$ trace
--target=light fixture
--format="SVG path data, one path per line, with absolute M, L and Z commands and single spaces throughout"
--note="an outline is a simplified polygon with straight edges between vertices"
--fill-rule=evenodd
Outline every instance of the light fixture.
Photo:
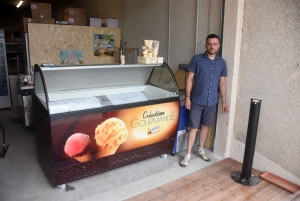
M 20 0 L 16 7 L 19 8 L 24 1 L 25 0 Z

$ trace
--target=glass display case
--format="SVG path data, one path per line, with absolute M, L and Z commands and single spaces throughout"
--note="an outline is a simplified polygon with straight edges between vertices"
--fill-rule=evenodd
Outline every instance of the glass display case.
M 5 42 L 4 31 L 2 30 L 0 30 L 0 109 L 5 108 L 9 108 L 12 106 L 11 103 L 11 98 L 10 94 L 9 81 L 7 69 L 7 59 L 6 55 Z
M 12 43 L 6 43 L 6 50 L 7 60 L 8 74 L 11 75 L 18 75 L 25 72 L 24 70 L 23 51 L 23 43 L 21 42 L 16 42 Z
M 39 161 L 51 184 L 55 186 L 116 168 L 153 157 L 172 152 L 177 132 L 180 104 L 177 83 L 171 70 L 167 64 L 120 64 L 76 66 L 39 67 L 35 64 L 35 82 L 33 100 L 34 118 Z

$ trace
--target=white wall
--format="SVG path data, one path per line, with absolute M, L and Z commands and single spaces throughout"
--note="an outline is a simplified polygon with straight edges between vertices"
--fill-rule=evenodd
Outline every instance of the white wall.
M 214 0 L 210 1 L 206 0 L 200 0 L 198 8 L 198 30 L 196 30 L 197 12 L 197 0 L 182 1 L 180 0 L 154 0 L 150 1 L 144 0 L 125 0 L 125 16 L 124 21 L 125 25 L 124 36 L 124 40 L 127 41 L 129 46 L 141 48 L 143 39 L 152 39 L 160 41 L 160 45 L 159 56 L 163 56 L 165 61 L 174 71 L 178 69 L 179 64 L 188 64 L 190 60 L 195 54 L 197 40 L 197 52 L 201 53 L 205 50 L 204 47 L 206 36 L 210 33 L 220 34 L 220 22 L 221 0 Z M 196 38 L 196 33 L 198 37 Z
M 142 44 L 143 39 L 148 39 L 159 40 L 160 42 L 159 50 L 158 55 L 167 58 L 168 54 L 168 17 L 168 13 L 169 7 L 168 0 L 150 0 L 152 1 L 144 0 L 126 0 L 124 9 L 125 11 L 124 26 L 125 24 L 124 35 L 124 41 L 128 41 L 128 47 L 137 48 L 141 50 Z
M 217 149 L 218 153 L 225 153 L 232 158 L 242 162 L 247 131 L 250 103 L 250 98 L 256 98 L 262 100 L 253 167 L 261 171 L 269 171 L 296 183 L 300 184 L 300 124 L 299 120 L 300 108 L 300 81 L 299 52 L 300 26 L 299 22 L 300 16 L 300 1 L 291 1 L 269 0 L 264 1 L 254 0 L 248 1 L 232 0 L 226 2 L 225 11 L 224 52 L 224 58 L 228 61 L 230 74 L 228 78 L 229 93 L 231 110 L 235 110 L 229 116 L 219 115 L 217 128 L 218 144 Z M 227 143 L 225 147 L 222 143 L 225 139 Z M 241 33 L 241 41 L 239 36 Z

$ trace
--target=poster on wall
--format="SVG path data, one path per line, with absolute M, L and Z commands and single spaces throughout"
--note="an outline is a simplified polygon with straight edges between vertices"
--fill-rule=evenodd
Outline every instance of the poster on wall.
M 98 34 L 94 34 L 94 56 L 107 57 L 109 56 L 112 57 L 114 56 L 114 35 Z
M 175 136 L 177 131 L 179 116 L 179 101 L 165 103 L 138 107 L 101 113 L 88 114 L 83 116 L 66 118 L 54 121 L 51 124 L 51 128 L 53 135 L 52 139 L 54 148 L 54 160 L 57 161 L 67 160 L 71 159 L 72 162 L 83 162 L 108 156 L 118 153 L 149 145 L 167 140 Z
M 83 64 L 83 51 L 81 50 L 60 50 L 60 64 L 63 65 L 79 65 Z

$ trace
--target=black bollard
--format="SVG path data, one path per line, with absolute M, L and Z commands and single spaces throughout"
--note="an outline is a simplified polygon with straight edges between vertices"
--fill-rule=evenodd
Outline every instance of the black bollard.
M 251 99 L 250 113 L 249 115 L 248 126 L 246 142 L 245 147 L 244 158 L 243 163 L 242 170 L 240 173 L 239 171 L 233 172 L 231 176 L 233 180 L 237 182 L 238 183 L 249 186 L 253 186 L 259 184 L 260 180 L 258 176 L 254 175 L 251 170 L 252 170 L 253 159 L 257 134 L 259 118 L 260 112 L 261 100 L 253 99 Z

